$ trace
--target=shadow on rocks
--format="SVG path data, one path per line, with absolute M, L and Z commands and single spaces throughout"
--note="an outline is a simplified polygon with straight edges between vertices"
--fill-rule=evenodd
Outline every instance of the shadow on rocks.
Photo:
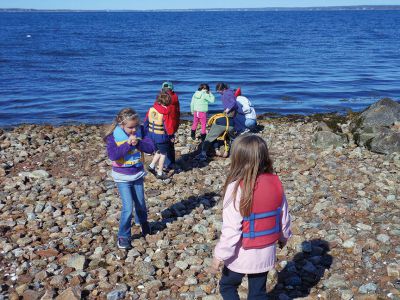
M 287 300 L 302 297 L 308 296 L 312 287 L 318 284 L 318 283 L 323 276 L 326 269 L 329 269 L 332 263 L 333 259 L 331 255 L 329 255 L 329 244 L 327 241 L 316 239 L 317 240 L 305 241 L 301 244 L 303 250 L 295 255 L 292 261 L 289 261 L 282 271 L 278 273 L 278 281 L 275 287 L 269 294 L 269 299 Z
M 177 163 L 184 172 L 189 171 L 193 169 L 198 168 L 198 169 L 203 168 L 209 165 L 209 163 L 212 159 L 212 157 L 208 156 L 206 161 L 200 161 L 195 157 L 201 153 L 202 141 L 201 143 L 193 148 L 192 148 L 190 152 L 186 154 L 182 154 L 178 160 Z
M 163 230 L 167 227 L 166 224 L 176 221 L 180 217 L 190 214 L 194 210 L 202 205 L 205 210 L 215 206 L 217 201 L 213 198 L 219 194 L 212 192 L 210 193 L 206 193 L 202 195 L 196 196 L 191 196 L 187 199 L 181 201 L 172 205 L 161 212 L 162 220 L 160 221 L 150 223 L 152 230 L 152 234 Z

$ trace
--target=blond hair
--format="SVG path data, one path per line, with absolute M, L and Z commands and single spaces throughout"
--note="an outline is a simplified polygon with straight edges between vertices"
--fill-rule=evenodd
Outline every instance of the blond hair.
M 136 111 L 130 108 L 125 108 L 121 110 L 120 110 L 116 117 L 115 117 L 114 121 L 108 128 L 104 136 L 104 140 L 110 135 L 112 134 L 117 125 L 125 125 L 127 121 L 136 120 L 139 122 L 139 116 L 136 112 Z
M 233 182 L 236 182 L 233 191 L 233 199 L 236 199 L 239 184 L 242 190 L 239 207 L 240 214 L 244 217 L 250 216 L 253 203 L 253 195 L 256 182 L 258 176 L 263 173 L 273 173 L 273 165 L 271 160 L 266 142 L 259 136 L 251 134 L 246 134 L 235 139 L 232 148 L 230 169 L 224 186 L 224 193 L 225 195 L 228 185 Z

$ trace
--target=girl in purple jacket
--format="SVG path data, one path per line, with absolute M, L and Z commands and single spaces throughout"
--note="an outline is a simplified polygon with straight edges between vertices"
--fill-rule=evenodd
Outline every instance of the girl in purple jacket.
M 122 208 L 119 227 L 117 247 L 121 249 L 131 249 L 131 232 L 133 213 L 133 208 L 135 208 L 135 223 L 140 223 L 143 236 L 150 233 L 150 227 L 147 218 L 147 210 L 144 195 L 144 186 L 143 182 L 145 174 L 141 152 L 153 153 L 155 149 L 152 140 L 145 136 L 143 128 L 140 124 L 139 116 L 132 108 L 123 108 L 115 118 L 115 122 L 111 125 L 104 138 L 106 143 L 108 156 L 112 163 L 112 176 L 118 188 L 122 203 Z

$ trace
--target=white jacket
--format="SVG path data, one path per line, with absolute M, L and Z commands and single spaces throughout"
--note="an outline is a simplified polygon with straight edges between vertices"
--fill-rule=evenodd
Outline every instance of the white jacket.
M 250 101 L 247 97 L 243 96 L 237 96 L 236 100 L 242 107 L 242 109 L 246 119 L 256 119 L 256 114 L 255 110 Z

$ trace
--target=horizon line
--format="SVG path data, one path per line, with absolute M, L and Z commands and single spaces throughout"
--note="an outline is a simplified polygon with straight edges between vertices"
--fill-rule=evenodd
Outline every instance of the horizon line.
M 49 9 L 43 8 L 1 8 L 0 6 L 0 11 L 24 10 L 35 11 L 79 11 L 84 12 L 86 11 L 91 12 L 95 11 L 102 12 L 100 11 L 109 12 L 135 12 L 176 11 L 212 11 L 235 10 L 295 10 L 326 9 L 357 8 L 400 8 L 400 4 L 397 5 L 393 4 L 388 5 L 348 5 L 334 6 L 336 5 L 328 6 L 308 6 L 278 7 L 259 7 L 237 8 L 179 8 L 169 9 L 165 8 L 157 9 L 84 9 L 62 8 L 53 8 Z

